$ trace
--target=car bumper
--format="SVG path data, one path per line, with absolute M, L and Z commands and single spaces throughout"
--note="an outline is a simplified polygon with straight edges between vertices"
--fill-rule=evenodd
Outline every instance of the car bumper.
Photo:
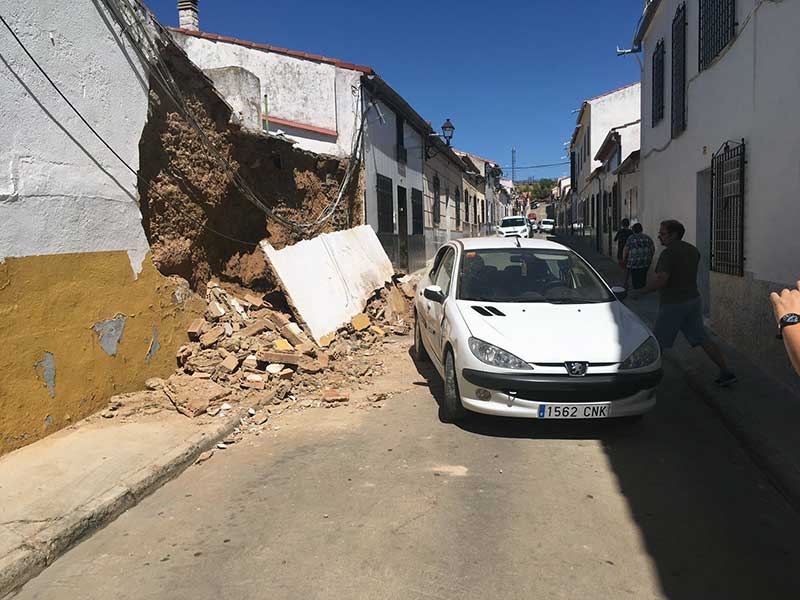
M 653 408 L 656 402 L 656 388 L 662 376 L 661 369 L 639 374 L 624 374 L 590 375 L 584 377 L 550 376 L 522 374 L 493 373 L 464 368 L 459 375 L 459 389 L 464 407 L 475 412 L 502 416 L 538 418 L 540 405 L 568 406 L 577 404 L 609 407 L 608 417 L 623 417 L 643 414 Z M 490 392 L 490 397 L 484 401 L 478 398 L 478 388 Z

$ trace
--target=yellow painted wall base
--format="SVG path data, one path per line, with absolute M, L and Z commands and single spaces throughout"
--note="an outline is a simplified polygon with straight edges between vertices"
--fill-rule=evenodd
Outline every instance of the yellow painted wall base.
M 141 389 L 147 377 L 168 376 L 175 368 L 175 349 L 186 340 L 186 325 L 202 313 L 206 304 L 198 297 L 181 298 L 175 283 L 158 273 L 148 256 L 144 259 L 142 272 L 135 279 L 126 251 L 103 252 L 8 258 L 0 266 L 0 341 L 0 455 L 30 443 L 75 422 L 104 407 L 110 396 Z M 106 340 L 106 349 L 102 348 L 100 334 L 92 327 L 118 316 L 117 326 L 125 319 L 115 356 L 108 355 L 114 345 Z M 160 347 L 152 353 L 155 332 Z M 116 336 L 110 332 L 111 343 Z

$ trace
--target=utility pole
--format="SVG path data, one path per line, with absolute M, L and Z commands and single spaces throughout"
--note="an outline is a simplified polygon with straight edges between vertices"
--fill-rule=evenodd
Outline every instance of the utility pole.
M 511 152 L 512 160 L 511 158 L 512 170 L 512 186 L 513 186 L 516 180 L 516 151 L 515 147 L 512 146 Z

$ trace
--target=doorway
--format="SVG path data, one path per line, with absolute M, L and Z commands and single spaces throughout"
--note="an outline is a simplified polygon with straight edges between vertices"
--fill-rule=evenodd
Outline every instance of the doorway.
M 405 187 L 397 186 L 398 210 L 398 222 L 399 262 L 401 267 L 407 270 L 409 265 L 408 258 L 408 224 L 407 201 L 407 191 Z
M 710 314 L 710 273 L 711 251 L 711 222 L 712 200 L 712 181 L 711 168 L 697 172 L 696 228 L 696 245 L 701 257 L 698 269 L 698 288 L 703 300 L 703 312 L 706 317 Z

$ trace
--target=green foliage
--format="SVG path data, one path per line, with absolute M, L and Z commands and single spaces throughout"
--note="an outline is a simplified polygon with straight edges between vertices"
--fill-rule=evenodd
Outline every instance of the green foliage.
M 528 183 L 517 184 L 516 187 L 520 192 L 530 192 L 532 198 L 539 199 L 543 199 L 549 197 L 552 189 L 557 184 L 557 180 L 549 178 L 544 178 Z

